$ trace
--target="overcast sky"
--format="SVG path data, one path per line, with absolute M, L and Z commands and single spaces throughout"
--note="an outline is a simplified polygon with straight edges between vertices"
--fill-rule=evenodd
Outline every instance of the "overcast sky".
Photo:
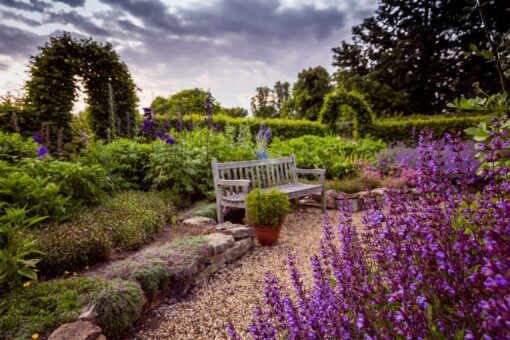
M 29 56 L 37 53 L 37 47 L 47 41 L 49 36 L 68 31 L 80 37 L 91 37 L 99 41 L 109 41 L 127 65 L 137 85 L 143 90 L 139 95 L 142 106 L 147 106 L 156 95 L 166 96 L 181 90 L 195 87 L 208 88 L 223 106 L 241 106 L 247 108 L 257 86 L 272 86 L 276 80 L 295 82 L 298 72 L 304 68 L 321 65 L 331 71 L 332 48 L 344 40 L 349 40 L 352 27 L 373 14 L 377 5 L 376 0 L 201 0 L 0 0 L 0 94 L 19 91 L 27 79 Z

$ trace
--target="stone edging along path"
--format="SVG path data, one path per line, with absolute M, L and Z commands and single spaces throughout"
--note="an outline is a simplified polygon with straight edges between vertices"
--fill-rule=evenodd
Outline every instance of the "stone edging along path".
M 181 244 L 174 245 L 171 249 L 160 248 L 157 252 L 150 249 L 133 258 L 117 262 L 102 270 L 107 280 L 121 279 L 126 280 L 132 279 L 130 272 L 136 271 L 136 266 L 133 267 L 132 262 L 140 262 L 146 264 L 150 262 L 160 264 L 154 261 L 163 261 L 162 268 L 167 271 L 164 282 L 159 282 L 158 289 L 154 292 L 148 292 L 144 285 L 132 280 L 144 290 L 144 298 L 140 300 L 139 312 L 134 314 L 128 323 L 133 323 L 142 316 L 161 304 L 165 298 L 173 295 L 181 297 L 186 296 L 192 285 L 198 283 L 212 275 L 226 265 L 242 256 L 254 247 L 254 229 L 238 224 L 228 222 L 218 225 L 212 219 L 201 217 L 195 217 L 182 222 L 186 225 L 205 228 L 211 233 L 182 240 Z M 96 305 L 92 305 L 78 317 L 75 322 L 62 325 L 50 335 L 49 340 L 106 340 L 98 323 L 101 318 L 100 312 L 101 308 Z M 202 256 L 196 254 L 197 248 L 202 250 Z M 181 257 L 185 260 L 174 260 Z

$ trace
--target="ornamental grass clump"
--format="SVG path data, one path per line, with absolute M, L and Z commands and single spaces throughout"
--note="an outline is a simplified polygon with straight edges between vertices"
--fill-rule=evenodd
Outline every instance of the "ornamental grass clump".
M 313 339 L 380 338 L 385 339 L 402 338 L 417 339 L 430 338 L 501 339 L 510 337 L 510 185 L 506 176 L 508 169 L 507 165 L 488 167 L 482 174 L 489 183 L 478 194 L 470 194 L 468 190 L 471 178 L 466 176 L 448 177 L 447 163 L 462 162 L 463 145 L 451 138 L 448 144 L 431 141 L 431 131 L 420 136 L 417 189 L 421 197 L 416 201 L 406 197 L 406 189 L 388 190 L 385 198 L 387 209 L 369 209 L 363 219 L 363 233 L 352 226 L 352 216 L 348 203 L 341 208 L 336 229 L 325 217 L 320 252 L 310 258 L 314 282 L 307 286 L 295 265 L 295 257 L 289 256 L 287 261 L 295 294 L 289 295 L 289 287 L 284 287 L 276 277 L 269 275 L 265 278 L 265 304 L 256 309 L 249 331 L 253 339 Z M 486 161 L 491 162 L 499 152 L 510 146 L 503 129 L 496 129 L 485 140 Z M 228 323 L 227 329 L 231 339 L 240 339 L 233 325 Z M 449 159 L 443 158 L 446 147 L 453 156 Z M 463 167 L 454 167 L 457 173 Z

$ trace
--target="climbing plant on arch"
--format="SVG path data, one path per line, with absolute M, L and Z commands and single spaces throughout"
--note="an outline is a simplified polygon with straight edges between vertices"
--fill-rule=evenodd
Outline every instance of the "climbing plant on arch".
M 320 121 L 335 130 L 339 117 L 346 117 L 352 114 L 353 127 L 353 133 L 355 138 L 362 138 L 368 134 L 372 126 L 373 118 L 373 114 L 367 102 L 358 94 L 354 92 L 348 92 L 343 89 L 339 89 L 326 95 L 325 100 L 321 108 L 320 115 Z M 348 112 L 349 108 L 352 110 L 352 113 Z
M 75 39 L 69 33 L 65 33 L 60 36 L 51 38 L 41 49 L 39 54 L 31 58 L 30 73 L 31 77 L 26 86 L 27 90 L 26 102 L 30 113 L 35 125 L 39 127 L 44 123 L 50 122 L 51 135 L 55 136 L 59 128 L 63 133 L 64 140 L 70 140 L 72 133 L 70 127 L 72 108 L 77 95 L 77 77 L 81 77 L 87 97 L 86 102 L 89 108 L 89 122 L 96 138 L 105 139 L 114 136 L 132 136 L 136 127 L 136 107 L 138 100 L 136 93 L 137 89 L 126 66 L 120 59 L 110 43 L 101 44 L 89 39 Z

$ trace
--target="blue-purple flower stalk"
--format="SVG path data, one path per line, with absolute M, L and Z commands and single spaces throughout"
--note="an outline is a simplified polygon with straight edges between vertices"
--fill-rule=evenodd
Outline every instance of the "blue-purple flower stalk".
M 361 234 L 352 224 L 350 201 L 342 198 L 336 231 L 325 215 L 319 255 L 310 257 L 313 279 L 310 290 L 305 289 L 303 278 L 297 269 L 293 255 L 288 258 L 289 272 L 294 291 L 293 298 L 274 276 L 265 276 L 264 305 L 257 308 L 249 331 L 253 339 L 362 339 L 427 338 L 510 339 L 510 186 L 507 166 L 489 167 L 483 171 L 483 176 L 491 182 L 478 195 L 472 194 L 468 186 L 471 181 L 465 174 L 473 170 L 459 165 L 471 160 L 465 158 L 464 145 L 451 136 L 446 143 L 432 140 L 430 131 L 420 134 L 418 173 L 418 200 L 413 199 L 407 188 L 387 190 L 385 194 L 385 208 L 381 210 L 376 203 L 362 218 L 363 230 Z M 485 161 L 494 162 L 498 153 L 505 152 L 509 146 L 503 130 L 495 133 L 486 145 L 488 152 Z M 231 339 L 240 339 L 234 328 L 229 326 Z

